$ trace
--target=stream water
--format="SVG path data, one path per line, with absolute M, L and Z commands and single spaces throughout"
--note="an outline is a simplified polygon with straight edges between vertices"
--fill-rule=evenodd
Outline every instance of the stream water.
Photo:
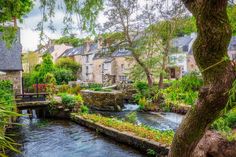
M 9 156 L 12 157 L 140 157 L 145 156 L 136 150 L 132 148 L 114 141 L 97 133 L 70 121 L 60 120 L 42 119 L 38 119 L 34 110 L 33 113 L 34 117 L 30 120 L 28 116 L 24 116 L 20 118 L 20 123 L 22 126 L 15 130 L 10 132 L 16 135 L 14 139 L 19 143 L 23 145 L 19 149 L 23 152 L 20 154 L 10 153 Z M 158 129 L 165 130 L 171 129 L 175 130 L 182 118 L 182 116 L 176 114 L 170 113 L 163 114 L 155 113 L 150 114 L 137 112 L 138 122 Z M 137 106 L 127 104 L 122 112 L 102 112 L 100 113 L 106 116 L 112 116 L 120 118 L 123 118 L 129 113 L 137 110 Z M 26 114 L 26 110 L 22 112 Z
M 137 123 L 140 124 L 146 125 L 159 130 L 176 130 L 178 126 L 182 120 L 184 116 L 179 114 L 173 113 L 164 113 L 148 112 L 150 113 L 142 112 L 137 112 Z M 99 113 L 104 116 L 110 117 L 114 117 L 122 119 L 124 118 L 130 113 L 138 110 L 138 105 L 128 104 L 126 104 L 125 107 L 122 112 L 116 112 L 98 111 L 94 111 L 95 113 Z

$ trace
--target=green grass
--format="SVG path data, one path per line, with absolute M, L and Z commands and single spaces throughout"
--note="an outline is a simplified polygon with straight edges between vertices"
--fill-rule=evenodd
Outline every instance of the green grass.
M 103 125 L 104 126 L 113 128 L 122 132 L 129 132 L 129 133 L 139 137 L 145 138 L 151 140 L 170 146 L 174 136 L 174 132 L 172 130 L 168 131 L 162 131 L 153 129 L 149 127 L 144 126 L 136 125 L 132 123 L 122 121 L 115 118 L 110 118 L 95 114 L 75 114 L 73 115 L 78 115 L 83 118 L 87 120 L 89 120 L 97 124 Z

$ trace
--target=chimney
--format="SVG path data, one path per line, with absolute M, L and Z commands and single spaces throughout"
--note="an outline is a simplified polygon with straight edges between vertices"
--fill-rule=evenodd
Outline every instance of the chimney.
M 102 36 L 99 35 L 98 40 L 98 49 L 102 49 L 103 45 L 103 41 Z
M 91 41 L 89 39 L 85 41 L 85 47 L 86 53 L 89 52 L 91 43 Z
M 111 40 L 112 39 L 108 38 L 106 40 L 106 46 L 108 49 L 111 45 Z

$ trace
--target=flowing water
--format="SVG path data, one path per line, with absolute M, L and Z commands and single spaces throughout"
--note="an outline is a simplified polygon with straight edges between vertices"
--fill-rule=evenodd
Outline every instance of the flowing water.
M 19 143 L 23 145 L 20 148 L 23 154 L 16 154 L 12 153 L 8 155 L 11 157 L 140 157 L 145 156 L 136 150 L 132 148 L 122 144 L 116 142 L 108 138 L 88 129 L 77 124 L 69 121 L 63 120 L 59 120 L 41 119 L 37 118 L 35 110 L 33 110 L 33 116 L 31 119 L 27 116 L 20 117 L 20 123 L 22 126 L 10 133 L 17 135 L 13 138 Z M 147 125 L 160 130 L 174 130 L 177 128 L 183 117 L 183 116 L 177 114 L 171 113 L 143 113 L 137 112 L 138 123 Z M 127 104 L 122 112 L 98 112 L 106 116 L 121 118 L 123 118 L 128 114 L 137 110 L 138 106 L 137 105 Z M 22 112 L 25 114 L 28 112 L 24 111 Z
M 13 138 L 19 143 L 22 144 L 21 148 L 22 154 L 16 154 L 12 153 L 8 155 L 11 157 L 140 157 L 145 156 L 141 154 L 141 153 L 134 149 L 125 145 L 116 142 L 108 138 L 98 134 L 97 133 L 70 121 L 58 120 L 47 120 L 37 119 L 35 115 L 31 121 L 27 116 L 21 117 L 20 122 L 23 126 L 13 132 L 17 136 Z
M 137 112 L 137 116 L 138 124 L 141 124 L 146 125 L 159 130 L 176 130 L 182 120 L 184 116 L 179 114 L 173 113 L 164 113 L 148 112 L 150 113 L 142 112 Z M 126 104 L 122 112 L 115 112 L 99 111 L 95 111 L 93 112 L 99 113 L 104 116 L 120 118 L 121 119 L 125 118 L 129 113 L 134 112 L 138 110 L 138 105 L 130 104 Z

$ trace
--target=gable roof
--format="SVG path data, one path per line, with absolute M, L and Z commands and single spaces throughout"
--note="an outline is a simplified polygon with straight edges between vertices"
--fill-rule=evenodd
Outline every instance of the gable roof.
M 5 43 L 4 41 L 0 39 L 0 71 L 19 71 L 23 70 L 22 65 L 21 59 L 22 51 L 22 46 L 20 42 L 20 31 L 18 31 L 17 34 L 16 39 L 13 43 L 11 47 L 12 48 L 7 48 Z M 2 34 L 0 31 L 0 36 L 1 38 Z
M 72 48 L 65 50 L 65 52 L 60 56 L 62 57 L 66 57 L 78 55 L 82 55 L 84 52 L 85 47 L 83 46 L 79 46 L 81 47 Z
M 183 37 L 179 37 L 172 40 L 172 43 L 174 47 L 182 47 L 188 45 L 189 45 L 189 44 L 192 40 L 191 36 L 185 36 Z
M 129 50 L 125 49 L 119 49 L 113 52 L 112 57 L 118 57 L 131 56 L 132 54 L 133 53 Z

